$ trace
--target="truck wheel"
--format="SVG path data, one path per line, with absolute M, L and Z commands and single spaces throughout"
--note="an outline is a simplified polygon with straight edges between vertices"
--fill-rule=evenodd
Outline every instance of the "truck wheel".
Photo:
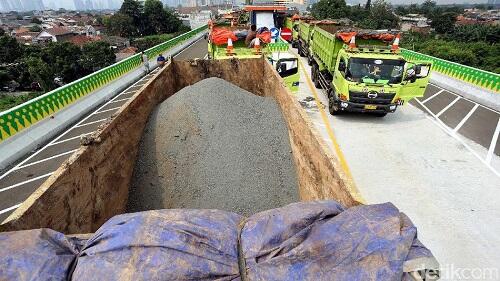
M 292 48 L 297 48 L 298 46 L 297 47 L 297 42 L 296 41 L 292 41 Z
M 307 59 L 308 65 L 312 66 L 313 62 L 313 58 L 310 56 L 308 56 Z
M 343 112 L 340 109 L 339 105 L 338 105 L 333 96 L 334 95 L 329 95 L 328 104 L 329 111 L 331 115 L 339 115 Z
M 298 52 L 299 56 L 303 57 L 305 56 L 302 50 L 302 45 L 299 41 L 298 46 Z
M 317 89 L 320 89 L 321 88 L 320 79 L 320 72 L 317 65 L 312 66 L 315 67 L 316 71 L 315 72 L 315 77 L 314 84 Z

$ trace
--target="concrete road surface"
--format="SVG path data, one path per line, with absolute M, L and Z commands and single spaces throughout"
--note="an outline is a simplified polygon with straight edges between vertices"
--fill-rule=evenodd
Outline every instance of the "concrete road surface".
M 488 274 L 498 274 L 487 280 L 499 280 L 500 250 L 500 178 L 493 165 L 499 163 L 498 148 L 492 148 L 492 144 L 498 142 L 498 113 L 438 88 L 430 86 L 425 97 L 414 103 L 418 106 L 406 106 L 383 118 L 362 114 L 330 115 L 326 109 L 327 99 L 323 91 L 314 89 L 309 79 L 310 69 L 305 59 L 301 59 L 305 72 L 301 70 L 300 90 L 296 97 L 311 118 L 316 128 L 338 157 L 343 157 L 361 195 L 368 204 L 391 202 L 410 217 L 417 227 L 420 240 L 432 250 L 442 267 L 442 280 L 458 280 L 455 274 L 457 269 L 466 274 L 469 269 Z M 444 126 L 422 107 L 422 103 L 447 126 Z M 489 154 L 489 162 L 484 161 Z M 458 130 L 452 133 L 459 126 Z

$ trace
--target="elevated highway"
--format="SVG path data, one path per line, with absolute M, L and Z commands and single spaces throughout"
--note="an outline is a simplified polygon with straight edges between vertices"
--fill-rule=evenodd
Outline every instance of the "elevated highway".
M 432 250 L 444 270 L 441 280 L 456 280 L 451 276 L 453 268 L 498 269 L 500 254 L 493 245 L 500 245 L 500 155 L 499 126 L 500 114 L 496 110 L 486 107 L 458 94 L 432 84 L 428 87 L 424 97 L 414 100 L 394 113 L 381 118 L 365 114 L 349 114 L 333 116 L 328 113 L 326 93 L 321 89 L 316 89 L 310 79 L 310 69 L 305 58 L 301 58 L 300 85 L 296 98 L 309 115 L 314 125 L 330 148 L 345 165 L 345 169 L 351 174 L 359 193 L 367 204 L 391 202 L 408 215 L 418 228 L 419 239 Z
M 136 82 L 129 86 L 123 91 L 112 97 L 107 101 L 88 113 L 82 116 L 68 128 L 61 133 L 57 135 L 39 149 L 30 153 L 19 160 L 17 164 L 10 168 L 5 170 L 0 176 L 0 221 L 3 221 L 10 214 L 42 183 L 80 146 L 81 139 L 95 131 L 106 119 L 110 117 L 123 105 L 155 74 L 158 68 L 149 74 L 145 75 Z M 175 54 L 174 59 L 182 60 L 184 59 L 203 58 L 207 52 L 207 41 L 202 38 Z
M 302 58 L 300 88 L 296 97 L 311 119 L 312 123 L 336 156 L 340 159 L 347 173 L 351 175 L 359 192 L 366 203 L 391 202 L 407 214 L 418 227 L 421 239 L 434 253 L 443 266 L 454 266 L 460 268 L 497 268 L 500 255 L 496 248 L 500 243 L 500 137 L 500 112 L 489 104 L 484 104 L 452 89 L 435 84 L 429 86 L 424 97 L 411 101 L 410 104 L 383 118 L 358 114 L 332 116 L 326 111 L 327 99 L 321 89 L 315 89 L 310 79 L 310 69 Z M 121 107 L 152 77 L 154 73 L 145 75 L 91 110 L 44 143 L 41 147 L 23 156 L 0 174 L 0 221 L 6 218 L 80 146 L 81 141 Z M 175 59 L 204 58 L 207 52 L 207 41 L 200 39 L 175 54 Z

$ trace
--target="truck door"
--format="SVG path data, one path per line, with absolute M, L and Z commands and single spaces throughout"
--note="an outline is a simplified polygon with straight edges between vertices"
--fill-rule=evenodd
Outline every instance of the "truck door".
M 419 97 L 423 97 L 427 86 L 429 82 L 430 75 L 432 64 L 429 62 L 415 62 L 413 63 L 409 63 L 404 77 L 404 85 L 401 90 L 399 97 L 406 102 L 414 98 Z

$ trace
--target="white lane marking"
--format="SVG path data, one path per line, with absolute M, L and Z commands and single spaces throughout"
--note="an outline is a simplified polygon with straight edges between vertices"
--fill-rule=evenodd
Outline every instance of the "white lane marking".
M 33 162 L 27 164 L 19 167 L 19 169 L 20 169 L 34 165 L 45 162 L 46 161 L 62 156 L 69 154 L 70 154 L 76 151 L 78 149 L 75 149 L 55 155 Z
M 83 136 L 89 135 L 93 133 L 94 132 L 88 132 L 90 133 L 85 133 L 77 136 L 66 139 L 56 142 L 46 145 L 48 146 L 52 146 L 56 145 L 69 141 L 76 139 L 80 139 Z
M 454 105 L 457 101 L 461 99 L 458 95 L 453 101 L 439 112 L 436 115 L 436 117 L 439 117 L 441 115 L 447 110 Z
M 499 135 L 500 131 L 500 119 L 499 117 L 496 128 L 491 141 L 486 159 L 486 162 L 490 164 L 495 150 Z
M 5 191 L 22 185 L 38 180 L 49 176 L 53 174 L 55 172 L 51 172 L 28 180 L 14 184 L 15 185 L 8 186 L 0 189 L 0 192 L 4 192 Z
M 456 96 L 459 96 L 464 99 L 474 104 L 478 104 L 478 103 L 470 99 L 463 96 L 450 91 L 443 88 L 435 84 L 429 83 L 431 85 L 435 87 L 443 90 L 447 92 Z M 481 104 L 478 105 L 480 106 L 495 113 L 500 114 L 500 112 L 494 109 L 488 107 Z
M 1 210 L 0 209 L 0 214 L 3 214 L 15 209 L 16 209 L 22 204 L 20 203 L 18 204 L 17 204 L 11 207 Z
M 427 116 L 426 117 L 428 118 L 432 121 L 438 126 L 442 128 L 445 132 L 459 142 L 470 152 L 478 159 L 490 169 L 496 176 L 500 177 L 500 172 L 497 171 L 488 163 L 466 143 L 457 135 L 456 131 L 451 130 L 451 129 L 432 113 L 422 102 L 417 99 L 414 99 L 433 117 Z
M 453 132 L 457 132 L 466 122 L 473 114 L 475 111 L 479 106 L 479 104 L 475 104 L 475 105 L 469 112 L 461 121 L 453 130 Z
M 0 175 L 0 180 L 4 178 L 23 165 L 31 159 L 43 151 L 48 147 L 58 142 L 60 139 L 77 126 L 81 124 L 91 117 L 94 114 L 90 114 L 85 117 L 74 125 L 56 137 L 50 142 L 46 145 L 40 149 L 36 151 L 25 159 L 20 162 L 12 168 L 4 173 L 5 174 Z M 154 69 L 151 75 L 146 75 L 126 88 L 120 93 L 104 104 L 96 110 L 95 109 L 94 113 L 100 110 L 119 97 L 125 94 L 132 88 L 138 84 L 138 83 L 144 79 L 150 79 L 159 69 Z M 194 43 L 193 44 L 201 40 L 201 38 Z M 186 47 L 189 48 L 192 44 Z M 78 136 L 79 137 L 85 134 L 83 134 Z M 137 91 L 133 91 L 134 94 Z
M 105 110 L 99 111 L 97 111 L 91 114 L 98 114 L 111 111 L 120 109 L 122 107 L 120 106 L 118 107 L 117 107 Z
M 426 99 L 421 102 L 424 103 L 425 103 L 432 99 L 436 96 L 443 92 L 445 90 L 441 90 L 439 91 Z
M 90 122 L 78 125 L 79 126 L 75 126 L 75 128 L 83 127 L 84 126 L 91 125 L 96 123 L 100 123 L 108 119 L 106 118 L 102 119 L 101 119 L 94 121 Z
M 8 175 L 14 171 L 18 169 L 19 166 L 21 166 L 34 157 L 43 151 L 48 147 L 55 143 L 69 132 L 75 128 L 77 126 L 81 124 L 91 117 L 92 117 L 92 113 L 88 115 L 74 125 L 56 137 L 50 142 L 39 150 L 38 150 L 28 157 L 0 176 L 0 180 L 4 178 Z M 110 100 L 97 109 L 95 110 L 97 111 L 103 108 L 109 104 L 111 102 L 117 99 L 121 94 L 118 94 Z M 135 82 L 123 91 L 127 91 L 135 85 Z
M 131 99 L 132 98 L 123 98 L 125 99 L 120 99 L 110 102 L 109 103 L 109 104 L 114 103 L 125 101 L 127 101 Z

